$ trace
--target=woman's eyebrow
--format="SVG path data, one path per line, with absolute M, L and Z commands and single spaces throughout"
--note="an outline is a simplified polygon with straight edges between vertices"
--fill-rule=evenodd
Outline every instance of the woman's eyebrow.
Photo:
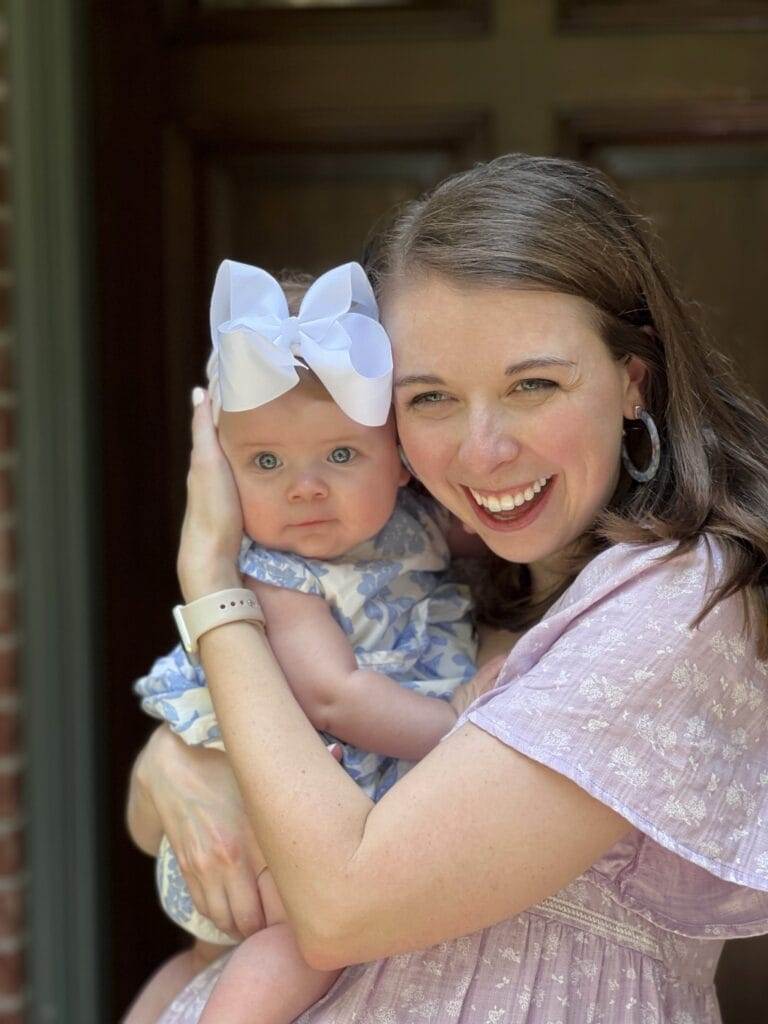
M 552 366 L 561 366 L 574 368 L 577 364 L 573 361 L 557 356 L 538 356 L 529 358 L 510 365 L 504 371 L 505 375 L 512 375 L 532 368 Z M 394 384 L 395 388 L 416 384 L 425 385 L 442 385 L 446 382 L 437 375 L 425 374 L 417 374 L 415 375 L 405 375 L 396 379 Z
M 556 366 L 561 366 L 575 368 L 577 364 L 573 361 L 557 356 L 539 356 L 526 359 L 510 365 L 505 370 L 505 375 L 512 375 L 527 370 L 539 367 Z

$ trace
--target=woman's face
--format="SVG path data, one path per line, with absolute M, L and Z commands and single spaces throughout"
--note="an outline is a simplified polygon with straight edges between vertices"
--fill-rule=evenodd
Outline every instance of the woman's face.
M 640 387 L 644 374 L 643 364 L 634 357 L 624 363 L 615 361 L 594 325 L 587 301 L 556 292 L 455 285 L 436 275 L 395 291 L 383 303 L 383 321 L 392 339 L 395 365 L 395 402 L 400 439 L 414 471 L 430 491 L 497 554 L 509 561 L 539 566 L 543 575 L 549 558 L 567 549 L 589 526 L 614 493 L 619 477 L 623 417 L 634 418 L 634 407 L 642 402 Z

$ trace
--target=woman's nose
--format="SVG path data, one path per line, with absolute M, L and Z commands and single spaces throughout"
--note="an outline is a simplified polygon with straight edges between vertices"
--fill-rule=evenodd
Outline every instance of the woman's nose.
M 489 475 L 501 466 L 516 459 L 520 451 L 520 443 L 510 430 L 510 425 L 489 415 L 481 414 L 469 418 L 466 422 L 466 433 L 459 447 L 458 458 L 464 468 L 471 473 Z
M 289 486 L 288 497 L 291 502 L 322 500 L 328 496 L 328 487 L 322 476 L 317 473 L 307 472 L 296 476 Z

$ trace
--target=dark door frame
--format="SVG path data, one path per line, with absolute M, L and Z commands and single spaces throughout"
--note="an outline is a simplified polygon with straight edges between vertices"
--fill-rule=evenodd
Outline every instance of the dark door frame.
M 78 0 L 9 0 L 12 182 L 15 364 L 19 405 L 19 534 L 23 574 L 21 605 L 23 644 L 21 679 L 24 715 L 27 900 L 27 1021 L 96 1023 L 105 1020 L 103 965 L 107 932 L 99 920 L 103 849 L 99 828 L 98 700 L 95 635 L 96 467 L 89 283 L 92 258 L 88 204 L 90 190 L 85 69 L 87 29 Z

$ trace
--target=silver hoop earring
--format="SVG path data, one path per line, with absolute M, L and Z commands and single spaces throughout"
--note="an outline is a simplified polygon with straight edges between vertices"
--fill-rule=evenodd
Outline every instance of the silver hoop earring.
M 635 406 L 635 419 L 641 421 L 647 430 L 650 438 L 651 446 L 651 456 L 647 467 L 642 470 L 635 466 L 628 453 L 625 440 L 622 440 L 621 452 L 622 462 L 629 475 L 636 481 L 644 483 L 654 478 L 659 468 L 661 447 L 659 434 L 653 418 L 641 406 Z
M 401 463 L 411 476 L 412 478 L 417 479 L 418 478 L 409 461 L 401 445 L 398 444 L 397 449 L 399 458 Z

